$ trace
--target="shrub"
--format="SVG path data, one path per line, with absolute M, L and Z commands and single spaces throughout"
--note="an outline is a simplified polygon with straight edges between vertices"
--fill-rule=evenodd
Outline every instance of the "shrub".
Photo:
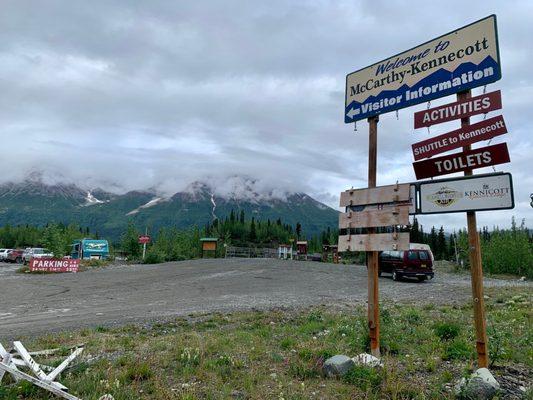
M 444 323 L 439 323 L 435 325 L 434 329 L 437 336 L 442 340 L 450 340 L 455 338 L 459 335 L 460 331 L 460 326 L 454 323 L 442 322 Z
M 146 264 L 154 264 L 161 263 L 165 262 L 165 254 L 161 251 L 159 251 L 156 247 L 152 247 L 147 251 L 146 256 L 144 262 Z
M 319 377 L 319 372 L 318 365 L 314 363 L 301 361 L 297 360 L 299 361 L 294 361 L 290 362 L 288 372 L 290 376 L 303 380 L 313 378 Z
M 109 265 L 109 261 L 108 260 L 94 259 L 83 259 L 85 260 L 80 260 L 80 266 L 85 267 L 103 267 Z
M 473 352 L 471 348 L 466 342 L 459 340 L 455 340 L 450 343 L 445 347 L 444 351 L 443 360 L 465 360 L 469 359 Z
M 364 391 L 368 391 L 370 389 L 374 389 L 378 388 L 381 384 L 383 380 L 382 372 L 380 369 L 364 366 L 356 366 L 343 377 L 343 381 L 350 384 L 354 385 Z
M 126 370 L 122 376 L 122 381 L 125 382 L 143 381 L 148 379 L 152 377 L 153 373 L 150 367 L 147 363 L 143 362 L 136 362 L 127 366 Z

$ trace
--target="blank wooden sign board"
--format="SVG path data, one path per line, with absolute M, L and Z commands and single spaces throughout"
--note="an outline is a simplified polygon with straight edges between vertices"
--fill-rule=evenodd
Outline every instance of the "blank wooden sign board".
M 339 242 L 338 246 L 343 249 L 340 251 L 372 251 L 395 250 L 409 250 L 409 232 L 397 232 L 395 233 L 382 233 L 339 236 Z
M 349 211 L 348 212 L 339 214 L 339 228 L 341 229 L 377 227 L 401 225 L 407 225 L 409 216 L 409 204 L 405 205 L 398 205 L 377 210 Z
M 348 229 L 348 234 L 339 236 L 339 251 L 372 251 L 395 250 L 407 250 L 409 246 L 409 233 L 394 232 L 390 233 L 372 233 L 352 235 L 349 229 L 356 228 L 371 228 L 404 225 L 409 224 L 410 191 L 410 184 L 397 184 L 365 189 L 352 189 L 341 193 L 340 207 L 356 207 L 361 209 L 360 211 L 346 210 L 348 212 L 339 214 L 339 229 Z
M 410 184 L 398 184 L 396 185 L 390 185 L 364 189 L 353 189 L 342 192 L 340 198 L 340 207 L 359 205 L 380 204 L 397 202 L 402 201 L 409 201 L 410 195 Z

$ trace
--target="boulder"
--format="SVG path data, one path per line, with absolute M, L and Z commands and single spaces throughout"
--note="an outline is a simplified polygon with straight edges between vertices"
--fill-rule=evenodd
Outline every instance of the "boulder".
M 356 365 L 365 365 L 371 367 L 382 367 L 383 365 L 379 358 L 376 357 L 372 355 L 366 353 L 362 353 L 352 359 Z
M 496 395 L 500 388 L 499 384 L 487 368 L 480 368 L 473 373 L 468 379 L 462 378 L 460 382 L 456 385 L 455 390 L 456 395 L 459 399 L 472 400 L 490 400 Z
M 355 365 L 353 360 L 349 357 L 345 355 L 335 355 L 324 362 L 322 369 L 323 375 L 327 377 L 340 377 L 346 375 Z

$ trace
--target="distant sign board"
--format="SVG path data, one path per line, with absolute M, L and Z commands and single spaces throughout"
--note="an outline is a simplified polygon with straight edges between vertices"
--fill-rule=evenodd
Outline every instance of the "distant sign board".
M 416 129 L 424 127 L 428 127 L 437 124 L 481 114 L 485 114 L 491 111 L 497 110 L 502 108 L 501 91 L 495 91 L 452 103 L 418 112 L 414 113 L 414 128 Z
M 411 145 L 415 161 L 426 158 L 454 149 L 466 146 L 479 141 L 488 140 L 496 136 L 507 133 L 507 129 L 502 116 L 497 116 L 461 128 Z
M 420 196 L 420 214 L 428 214 L 505 209 L 510 209 L 514 208 L 514 199 L 511 173 L 499 173 L 497 174 L 490 174 L 435 181 L 422 182 L 419 184 Z
M 139 244 L 146 244 L 150 243 L 151 240 L 150 236 L 146 235 L 140 235 L 138 239 Z
M 347 75 L 346 80 L 345 107 L 345 122 L 348 123 L 424 102 L 497 81 L 501 78 L 501 72 L 495 14 L 444 35 L 404 52 Z
M 29 265 L 30 271 L 51 272 L 78 272 L 80 259 L 66 259 L 44 258 L 32 258 Z
M 485 167 L 510 162 L 510 159 L 506 143 L 502 143 L 473 150 L 447 155 L 441 157 L 433 158 L 413 163 L 415 174 L 417 179 L 422 179 Z

